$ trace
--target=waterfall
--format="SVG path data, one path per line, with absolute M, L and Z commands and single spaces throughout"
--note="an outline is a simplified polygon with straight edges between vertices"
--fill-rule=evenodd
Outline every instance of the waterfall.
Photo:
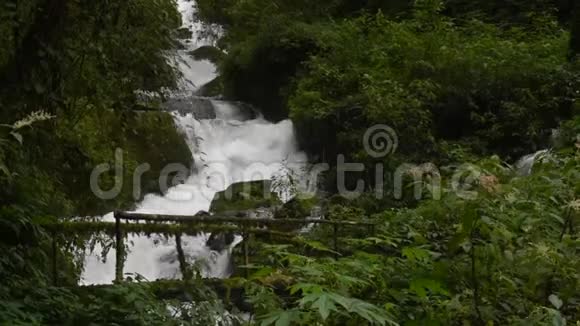
M 182 17 L 183 28 L 187 28 L 191 32 L 192 38 L 182 41 L 182 48 L 178 50 L 176 54 L 172 59 L 173 62 L 182 75 L 179 85 L 179 90 L 184 91 L 194 91 L 198 89 L 202 86 L 216 77 L 215 69 L 214 65 L 207 61 L 196 61 L 190 54 L 190 52 L 204 45 L 212 45 L 212 40 L 207 38 L 201 38 L 203 27 L 201 23 L 195 20 L 196 10 L 195 5 L 195 1 L 182 0 L 178 0 L 178 9 Z
M 516 170 L 519 175 L 526 176 L 532 174 L 533 167 L 537 160 L 548 154 L 550 150 L 541 150 L 534 153 L 526 155 L 519 160 L 515 165 Z
M 298 170 L 306 164 L 306 155 L 298 150 L 292 122 L 288 120 L 273 124 L 234 103 L 186 96 L 172 102 L 179 103 L 181 109 L 173 113 L 177 126 L 186 138 L 195 162 L 194 173 L 182 183 L 170 189 L 163 195 L 148 194 L 137 206 L 136 212 L 141 213 L 180 215 L 193 215 L 201 211 L 208 211 L 215 194 L 236 182 L 270 179 L 279 175 L 290 163 L 291 168 Z M 149 237 L 129 234 L 126 243 L 128 247 L 124 272 L 141 275 L 148 280 L 181 278 L 181 273 L 174 239 L 160 235 Z M 228 278 L 232 272 L 232 250 L 242 239 L 238 236 L 225 243 L 225 249 L 214 246 L 209 233 L 196 236 L 182 236 L 182 245 L 188 263 L 199 265 L 204 277 Z M 180 94 L 192 94 L 201 86 L 215 77 L 215 68 L 208 62 L 196 62 L 186 53 L 205 42 L 196 39 L 201 27 L 193 21 L 194 2 L 180 0 L 178 4 L 185 26 L 193 32 L 193 39 L 185 41 L 186 49 L 178 51 L 175 61 L 183 76 L 180 85 Z M 87 253 L 84 269 L 81 279 L 81 284 L 110 284 L 115 278 L 115 249 L 109 250 L 104 263 L 100 254 L 102 249 L 98 244 L 93 252 Z M 103 221 L 114 221 L 113 213 L 103 216 Z

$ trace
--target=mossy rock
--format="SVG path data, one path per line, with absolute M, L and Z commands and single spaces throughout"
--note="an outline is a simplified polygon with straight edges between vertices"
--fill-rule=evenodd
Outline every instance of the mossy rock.
M 224 90 L 222 80 L 223 79 L 219 76 L 204 85 L 198 90 L 197 95 L 201 96 L 210 97 L 218 97 L 222 95 Z
M 194 59 L 199 61 L 203 60 L 207 60 L 217 65 L 219 61 L 223 58 L 224 54 L 221 50 L 216 47 L 212 46 L 201 46 L 195 50 L 188 52 Z
M 319 199 L 315 197 L 308 199 L 303 199 L 295 198 L 283 204 L 274 214 L 274 218 L 281 219 L 302 219 L 310 216 L 312 209 L 319 204 Z
M 180 28 L 176 30 L 176 38 L 181 39 L 190 39 L 194 36 L 193 35 L 192 31 L 185 27 L 184 28 Z
M 268 179 L 263 181 L 259 181 L 235 183 L 225 190 L 216 194 L 211 204 L 210 209 L 211 213 L 220 213 L 238 211 L 244 211 L 267 207 L 272 207 L 280 204 L 278 197 L 275 193 L 271 192 L 271 183 Z
M 78 123 L 72 124 L 65 120 L 56 126 L 61 137 L 69 139 L 70 144 L 59 152 L 54 151 L 55 158 L 64 163 L 58 176 L 67 195 L 73 202 L 76 215 L 100 215 L 118 209 L 130 209 L 148 193 L 161 193 L 163 188 L 172 184 L 161 186 L 159 180 L 162 170 L 171 164 L 181 164 L 185 171 L 191 171 L 193 164 L 193 157 L 184 137 L 177 128 L 171 115 L 166 112 L 121 112 L 109 110 L 87 112 Z M 123 154 L 122 167 L 122 175 L 117 176 L 115 170 L 111 169 L 98 177 L 101 189 L 112 189 L 117 178 L 122 178 L 122 188 L 118 196 L 109 200 L 100 199 L 91 190 L 89 182 L 94 166 L 105 163 L 112 164 L 116 163 L 115 148 L 121 149 Z M 133 182 L 137 168 L 142 164 L 149 164 L 150 169 L 139 177 L 140 183 Z M 173 181 L 171 175 L 168 180 Z M 135 187 L 140 188 L 137 193 Z
M 311 216 L 311 213 L 314 207 L 318 206 L 320 203 L 320 199 L 316 197 L 308 199 L 301 199 L 297 197 L 285 203 L 282 206 L 275 210 L 274 215 L 274 219 L 305 219 Z M 271 227 L 273 230 L 283 232 L 295 232 L 301 229 L 307 225 L 289 224 L 283 224 L 281 225 L 276 225 Z
M 186 168 L 186 170 L 191 171 L 193 164 L 193 157 L 191 151 L 186 143 L 184 135 L 180 133 L 176 127 L 172 116 L 165 112 L 146 112 L 137 116 L 135 123 L 134 130 L 128 138 L 131 142 L 135 151 L 136 158 L 138 163 L 148 163 L 151 167 L 150 171 L 144 174 L 142 193 L 160 193 L 163 186 L 175 186 L 179 180 L 172 178 L 178 175 L 172 175 L 167 179 L 177 181 L 169 185 L 160 185 L 159 179 L 164 168 L 171 164 L 178 164 Z M 189 176 L 187 175 L 182 176 L 183 179 Z

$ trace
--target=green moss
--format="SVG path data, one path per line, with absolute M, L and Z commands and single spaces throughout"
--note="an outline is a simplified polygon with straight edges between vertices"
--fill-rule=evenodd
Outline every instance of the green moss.
M 142 224 L 128 223 L 122 223 L 122 232 L 126 234 L 135 234 L 148 236 L 161 234 L 169 238 L 177 234 L 182 234 L 196 236 L 201 233 L 214 232 L 239 232 L 243 231 L 248 233 L 255 234 L 266 235 L 273 239 L 281 241 L 299 242 L 301 239 L 292 234 L 284 233 L 265 229 L 261 227 L 248 225 L 244 227 L 236 225 L 226 224 L 222 225 L 199 223 L 194 224 L 190 223 L 177 224 L 155 223 Z M 115 222 L 55 222 L 45 220 L 37 223 L 47 230 L 66 235 L 89 235 L 102 233 L 114 237 L 116 230 Z
M 164 168 L 171 164 L 178 164 L 184 167 L 188 170 L 191 170 L 193 163 L 192 155 L 183 135 L 177 130 L 172 117 L 168 113 L 162 112 L 150 112 L 139 114 L 135 118 L 135 128 L 127 134 L 130 146 L 134 152 L 136 161 L 140 164 L 146 163 L 151 166 L 151 170 L 143 175 L 143 184 L 142 193 L 158 193 L 163 189 L 160 189 L 159 177 L 160 177 Z
M 226 190 L 216 194 L 211 204 L 210 211 L 216 213 L 232 211 L 241 211 L 255 209 L 262 207 L 271 207 L 280 203 L 280 202 L 276 194 L 271 192 L 270 181 L 257 181 L 253 182 L 244 182 L 233 184 Z
M 282 205 L 282 207 L 275 212 L 275 218 L 280 218 L 301 219 L 310 216 L 312 210 L 315 206 L 319 204 L 320 200 L 315 197 L 308 199 L 303 199 L 295 198 Z

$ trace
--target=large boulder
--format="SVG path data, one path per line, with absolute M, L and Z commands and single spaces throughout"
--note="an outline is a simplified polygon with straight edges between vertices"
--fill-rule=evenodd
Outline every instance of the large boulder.
M 255 210 L 261 208 L 272 207 L 280 204 L 280 201 L 277 195 L 271 191 L 271 181 L 267 180 L 262 181 L 244 182 L 234 184 L 224 191 L 216 193 L 210 207 L 210 212 L 215 213 L 220 213 L 235 212 Z
M 187 95 L 180 96 L 173 96 L 167 99 L 163 104 L 163 108 L 168 111 L 176 111 L 181 114 L 185 114 L 192 113 L 196 119 L 216 119 L 216 114 L 215 109 L 213 103 L 211 99 L 202 97 Z
M 315 197 L 311 199 L 301 199 L 297 197 L 285 203 L 281 207 L 276 210 L 274 214 L 274 218 L 279 219 L 303 219 L 311 216 L 312 210 L 318 205 L 319 199 Z
M 222 80 L 220 76 L 217 76 L 216 78 L 200 87 L 201 88 L 197 91 L 197 95 L 202 96 L 218 98 L 223 94 L 223 85 Z
M 199 61 L 206 60 L 211 62 L 217 65 L 224 55 L 224 52 L 218 48 L 213 46 L 203 46 L 189 52 L 189 53 L 195 60 Z

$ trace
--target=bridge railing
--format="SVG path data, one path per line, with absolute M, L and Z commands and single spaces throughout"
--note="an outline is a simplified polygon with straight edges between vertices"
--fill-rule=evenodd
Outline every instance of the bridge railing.
M 124 278 L 124 269 L 125 255 L 124 238 L 127 233 L 168 234 L 174 234 L 179 264 L 183 279 L 192 278 L 192 272 L 186 261 L 181 239 L 183 234 L 198 234 L 202 232 L 228 232 L 241 233 L 243 237 L 242 246 L 245 267 L 250 265 L 248 243 L 251 235 L 259 234 L 279 237 L 290 243 L 295 242 L 297 234 L 292 232 L 283 232 L 262 228 L 266 226 L 287 226 L 327 225 L 333 228 L 333 249 L 337 258 L 340 250 L 338 240 L 341 229 L 347 227 L 366 227 L 370 235 L 374 233 L 375 224 L 370 221 L 345 221 L 307 218 L 303 219 L 279 219 L 257 218 L 246 218 L 227 216 L 184 216 L 130 213 L 118 211 L 114 213 L 115 222 L 89 222 L 85 221 L 69 222 L 47 225 L 52 229 L 54 237 L 53 244 L 53 269 L 55 286 L 58 282 L 57 275 L 58 260 L 56 246 L 56 232 L 87 232 L 92 233 L 105 232 L 114 234 L 116 251 L 115 260 L 115 282 L 122 282 Z M 246 267 L 245 272 L 247 277 L 248 270 Z

